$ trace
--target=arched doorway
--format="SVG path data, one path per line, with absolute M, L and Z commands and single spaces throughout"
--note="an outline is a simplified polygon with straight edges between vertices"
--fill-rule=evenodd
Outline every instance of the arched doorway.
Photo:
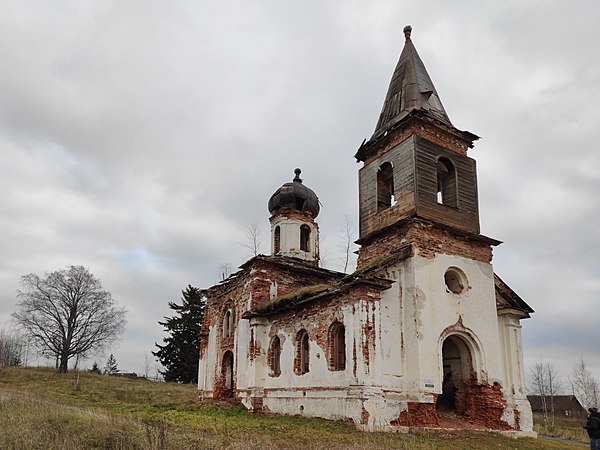
M 222 398 L 229 398 L 233 396 L 234 382 L 234 357 L 232 351 L 226 351 L 223 356 L 222 365 L 222 374 L 224 383 L 223 388 Z
M 437 402 L 437 408 L 441 410 L 447 410 L 462 414 L 467 410 L 467 387 L 469 382 L 476 375 L 473 366 L 473 358 L 470 349 L 464 340 L 460 337 L 456 335 L 451 335 L 446 338 L 442 345 L 442 363 L 443 371 L 442 392 Z

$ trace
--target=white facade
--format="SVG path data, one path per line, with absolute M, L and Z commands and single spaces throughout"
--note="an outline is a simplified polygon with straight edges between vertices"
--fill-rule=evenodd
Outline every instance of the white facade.
M 335 419 L 349 419 L 365 430 L 407 430 L 409 425 L 398 419 L 416 403 L 428 405 L 432 411 L 436 411 L 436 402 L 441 394 L 445 371 L 451 370 L 456 387 L 468 382 L 491 389 L 495 386 L 506 403 L 501 420 L 521 435 L 531 434 L 532 424 L 531 411 L 523 390 L 522 357 L 519 318 L 512 313 L 498 315 L 492 265 L 450 255 L 438 254 L 432 259 L 414 256 L 387 267 L 384 274 L 393 283 L 377 297 L 365 294 L 337 301 L 293 319 L 295 323 L 282 325 L 279 318 L 260 317 L 237 319 L 233 343 L 235 394 L 248 409 L 261 409 L 282 414 L 297 414 Z M 204 397 L 213 397 L 215 375 L 220 364 L 218 343 L 223 326 L 217 321 L 209 330 L 206 356 L 200 361 L 199 388 Z M 328 364 L 330 349 L 319 330 L 336 321 L 344 324 L 345 330 L 345 370 L 331 370 Z M 309 372 L 302 374 L 293 371 L 297 351 L 296 332 L 305 328 L 309 336 Z M 449 268 L 459 269 L 467 281 L 461 294 L 452 293 L 445 284 L 444 275 Z M 275 377 L 269 362 L 269 345 L 274 334 L 281 341 L 280 374 Z M 446 340 L 452 343 L 444 350 Z M 242 300 L 248 305 L 252 299 Z
M 271 218 L 271 254 L 293 257 L 308 261 L 319 261 L 319 233 L 318 226 L 312 218 L 307 214 L 303 214 L 296 211 L 284 211 Z

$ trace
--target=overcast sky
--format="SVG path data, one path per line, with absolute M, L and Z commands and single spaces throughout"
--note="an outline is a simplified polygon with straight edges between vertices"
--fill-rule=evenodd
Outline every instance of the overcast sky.
M 357 169 L 353 156 L 363 139 L 371 136 L 404 41 L 403 25 L 412 24 L 414 43 L 455 126 L 483 137 L 469 153 L 478 163 L 481 233 L 505 242 L 494 251 L 494 270 L 537 312 L 522 324 L 526 364 L 541 358 L 555 362 L 564 377 L 582 356 L 600 379 L 600 65 L 600 4 L 596 1 L 337 1 L 18 1 L 0 0 L 0 328 L 10 328 L 21 276 L 30 272 L 42 274 L 74 264 L 88 267 L 128 312 L 124 339 L 108 351 L 114 353 L 120 369 L 143 372 L 144 357 L 164 335 L 158 321 L 171 313 L 166 302 L 179 300 L 184 286 L 208 287 L 219 280 L 219 266 L 228 262 L 235 268 L 250 256 L 243 244 L 248 224 L 257 223 L 263 235 L 263 252 L 269 253 L 268 199 L 300 166 L 305 184 L 315 191 L 323 204 L 319 222 L 327 268 L 340 269 L 339 233 L 346 215 L 357 224 Z M 103 366 L 107 355 L 95 358 Z

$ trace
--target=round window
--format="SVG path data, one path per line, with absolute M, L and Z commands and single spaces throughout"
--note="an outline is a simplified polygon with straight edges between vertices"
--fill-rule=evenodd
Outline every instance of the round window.
M 468 285 L 466 276 L 463 271 L 455 267 L 451 267 L 445 272 L 444 277 L 445 284 L 448 291 L 456 294 L 460 294 L 465 291 Z

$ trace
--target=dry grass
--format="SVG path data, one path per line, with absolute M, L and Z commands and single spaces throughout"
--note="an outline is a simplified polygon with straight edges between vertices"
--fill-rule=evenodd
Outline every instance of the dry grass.
M 582 428 L 586 420 L 585 418 L 579 420 L 557 419 L 554 421 L 554 425 L 548 426 L 543 425 L 544 421 L 542 415 L 534 415 L 534 428 L 537 433 L 541 435 L 554 437 L 567 440 L 585 443 L 589 443 L 589 438 L 585 429 Z
M 362 433 L 347 424 L 325 420 L 248 414 L 243 408 L 233 403 L 217 403 L 198 405 L 194 402 L 196 386 L 152 382 L 144 380 L 130 380 L 92 374 L 82 374 L 77 386 L 74 374 L 58 375 L 49 369 L 11 368 L 0 374 L 0 449 L 174 449 L 250 449 L 273 450 L 277 449 L 332 450 L 394 449 L 417 450 L 511 449 L 520 450 L 581 448 L 565 444 L 551 443 L 536 439 L 510 439 L 494 433 L 472 432 L 419 433 L 410 435 L 383 433 Z

